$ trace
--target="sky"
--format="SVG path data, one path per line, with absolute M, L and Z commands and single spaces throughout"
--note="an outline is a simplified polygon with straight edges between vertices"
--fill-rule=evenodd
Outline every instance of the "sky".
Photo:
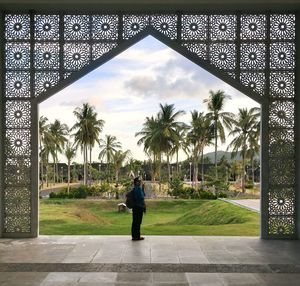
M 94 106 L 98 115 L 99 119 L 103 119 L 105 123 L 101 137 L 102 139 L 107 134 L 116 136 L 121 143 L 123 151 L 130 149 L 134 159 L 143 160 L 147 158 L 143 151 L 143 146 L 137 146 L 138 139 L 134 134 L 142 129 L 145 118 L 156 114 L 159 110 L 159 104 L 174 104 L 176 110 L 184 110 L 185 114 L 178 120 L 187 123 L 191 122 L 191 110 L 206 111 L 206 104 L 202 101 L 209 97 L 209 90 L 222 90 L 232 98 L 225 103 L 224 110 L 236 113 L 239 108 L 251 108 L 259 104 L 190 61 L 154 38 L 149 36 L 111 60 L 51 97 L 39 105 L 39 116 L 45 116 L 52 122 L 57 119 L 71 127 L 75 124 L 75 119 L 73 112 L 76 107 L 81 107 L 83 103 L 87 102 Z M 91 160 L 98 163 L 99 147 L 94 147 Z M 79 150 L 74 161 L 79 162 L 83 161 Z M 214 151 L 214 146 L 205 148 L 205 153 Z M 226 145 L 218 144 L 218 150 L 226 150 Z M 58 161 L 66 162 L 65 157 L 61 155 Z M 180 156 L 180 160 L 187 159 L 183 152 Z M 227 143 L 231 142 L 229 137 Z

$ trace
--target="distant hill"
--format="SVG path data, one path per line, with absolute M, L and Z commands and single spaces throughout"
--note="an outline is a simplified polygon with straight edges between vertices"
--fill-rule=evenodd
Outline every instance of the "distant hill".
M 221 151 L 217 151 L 217 161 L 219 161 L 224 155 L 229 162 L 237 160 L 241 160 L 241 158 L 240 154 L 237 154 L 237 156 L 235 158 L 231 159 L 231 152 L 224 151 L 220 150 Z M 214 162 L 214 158 L 215 154 L 214 152 L 210 152 L 205 154 L 204 153 L 204 158 L 208 158 L 211 162 Z M 259 160 L 259 156 L 256 156 L 255 160 Z

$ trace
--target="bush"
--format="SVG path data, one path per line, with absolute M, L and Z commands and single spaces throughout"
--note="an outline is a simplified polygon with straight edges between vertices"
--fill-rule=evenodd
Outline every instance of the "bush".
M 217 192 L 216 195 L 218 198 L 227 198 L 228 196 L 225 192 L 219 191 L 221 192 Z
M 65 198 L 74 199 L 85 199 L 87 196 L 87 187 L 83 185 L 79 186 L 79 188 L 70 188 L 69 194 L 68 195 L 67 188 L 64 188 L 60 191 L 55 193 L 53 192 L 50 193 L 49 196 L 50 199 L 67 199 Z
M 199 198 L 202 199 L 214 200 L 217 199 L 217 196 L 210 191 L 201 189 L 200 191 L 199 189 Z
M 109 183 L 107 182 L 102 182 L 100 186 L 100 192 L 102 193 L 109 192 L 111 189 L 111 187 Z
M 254 186 L 253 182 L 249 181 L 245 183 L 245 187 L 246 189 L 250 189 L 254 188 Z
M 100 187 L 101 186 L 95 185 L 91 186 L 86 186 L 85 188 L 87 195 L 87 196 L 91 196 L 95 197 L 96 196 L 100 196 L 102 193 Z
M 79 188 L 75 189 L 74 188 L 71 192 L 70 190 L 69 198 L 80 199 L 85 199 L 87 196 L 87 187 L 83 185 L 82 184 Z
M 198 192 L 192 187 L 186 187 L 185 189 L 184 187 L 184 192 L 190 197 L 188 198 L 193 198 L 197 197 Z
M 179 178 L 175 178 L 171 181 L 170 182 L 170 189 L 169 194 L 173 196 L 178 197 L 185 198 L 185 191 L 183 187 L 183 183 Z

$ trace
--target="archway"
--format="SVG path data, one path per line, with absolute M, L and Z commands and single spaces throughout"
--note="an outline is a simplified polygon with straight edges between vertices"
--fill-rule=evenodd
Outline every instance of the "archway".
M 74 15 L 65 14 L 43 15 L 38 13 L 24 14 L 5 13 L 2 18 L 3 27 L 2 36 L 5 40 L 2 46 L 2 53 L 5 59 L 2 71 L 3 92 L 5 97 L 1 117 L 4 129 L 1 140 L 4 152 L 1 156 L 2 170 L 1 186 L 2 194 L 0 203 L 2 216 L 1 229 L 2 237 L 36 237 L 38 233 L 38 120 L 37 104 L 44 100 L 148 35 L 151 35 L 195 63 L 260 103 L 262 107 L 262 117 L 261 195 L 262 199 L 261 214 L 261 238 L 297 238 L 296 219 L 295 104 L 295 24 L 296 18 L 294 14 L 249 14 L 237 13 L 218 15 L 200 13 L 132 14 L 127 13 Z

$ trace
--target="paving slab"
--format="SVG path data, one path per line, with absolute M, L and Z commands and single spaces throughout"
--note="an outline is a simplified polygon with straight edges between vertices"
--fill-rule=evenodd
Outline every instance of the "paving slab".
M 0 286 L 31 285 L 55 286 L 60 285 L 90 286 L 135 285 L 152 286 L 165 285 L 179 286 L 212 285 L 286 285 L 287 280 L 289 286 L 300 285 L 300 241 L 270 241 L 262 240 L 256 237 L 222 237 L 178 236 L 146 236 L 146 241 L 132 242 L 129 236 L 41 236 L 35 239 L 0 239 Z

